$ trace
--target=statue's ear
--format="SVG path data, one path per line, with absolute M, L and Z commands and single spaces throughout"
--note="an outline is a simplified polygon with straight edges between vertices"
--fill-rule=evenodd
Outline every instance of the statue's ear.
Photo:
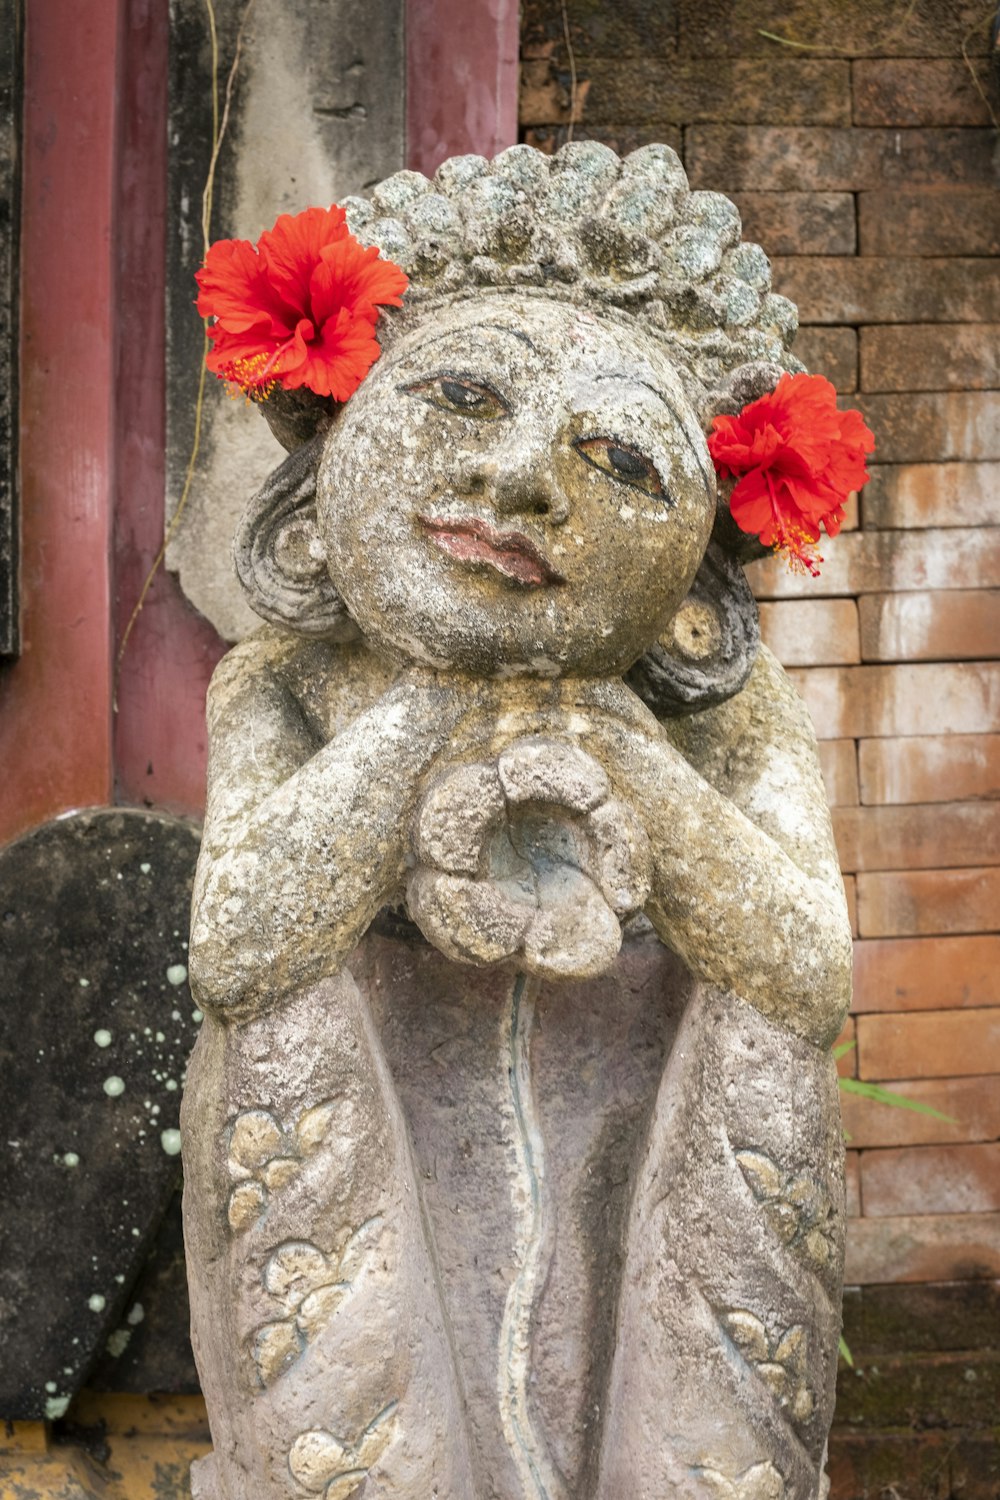
M 251 608 L 263 618 L 309 635 L 342 640 L 352 639 L 359 633 L 328 573 L 325 552 L 316 518 L 316 478 L 326 434 L 320 431 L 311 441 L 294 451 L 268 479 L 249 504 L 241 520 L 234 542 L 234 563 Z
M 695 713 L 715 705 L 734 695 L 744 686 L 752 670 L 760 644 L 759 619 L 756 604 L 740 563 L 712 540 L 686 598 L 656 642 L 625 675 L 629 685 L 659 716 L 668 717 Z

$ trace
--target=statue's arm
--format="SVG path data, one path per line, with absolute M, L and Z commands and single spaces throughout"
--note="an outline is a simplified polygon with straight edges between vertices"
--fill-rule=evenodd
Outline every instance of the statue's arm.
M 262 661 L 253 639 L 231 652 L 217 670 L 209 693 L 209 783 L 204 839 L 195 880 L 190 955 L 191 984 L 200 1005 L 240 1016 L 270 1007 L 304 983 L 337 971 L 382 904 L 398 889 L 404 869 L 405 837 L 421 774 L 439 753 L 461 713 L 453 694 L 442 695 L 432 674 L 409 674 L 320 748 L 278 666 Z
M 718 711 L 715 726 L 691 726 L 692 743 L 700 736 L 705 776 L 650 718 L 609 719 L 596 726 L 597 739 L 589 745 L 644 820 L 654 855 L 654 881 L 647 914 L 664 940 L 703 978 L 738 993 L 775 1022 L 817 1044 L 828 1045 L 838 1034 L 850 1003 L 852 943 L 843 887 L 816 750 L 815 735 L 804 706 L 771 654 L 763 652 L 740 705 Z M 727 733 L 735 716 L 740 716 L 739 736 Z

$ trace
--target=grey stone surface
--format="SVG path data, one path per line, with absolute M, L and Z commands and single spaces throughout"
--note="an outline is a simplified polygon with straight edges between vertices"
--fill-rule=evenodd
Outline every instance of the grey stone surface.
M 60 1416 L 109 1339 L 124 1348 L 135 1325 L 127 1322 L 128 1297 L 177 1182 L 180 1162 L 179 1107 L 187 1058 L 198 1028 L 187 980 L 187 916 L 198 841 L 196 829 L 176 820 L 136 810 L 74 814 L 47 824 L 0 852 L 0 1049 L 4 1081 L 0 1105 L 0 1340 L 0 1416 L 29 1419 Z
M 210 238 L 258 238 L 280 213 L 343 200 L 346 195 L 366 191 L 403 163 L 404 49 L 402 0 L 286 0 L 271 6 L 257 1 L 248 14 L 227 129 L 216 166 Z M 172 0 L 168 194 L 167 517 L 171 517 L 182 493 L 195 430 L 195 397 L 203 351 L 202 326 L 194 307 L 194 274 L 203 260 L 202 199 L 210 164 L 212 132 L 212 70 L 208 15 L 202 0 Z M 227 640 L 237 640 L 256 624 L 233 575 L 229 544 L 247 496 L 282 455 L 263 422 L 252 421 L 213 376 L 207 377 L 199 456 L 186 512 L 168 551 L 168 566 L 178 573 L 184 592 Z M 247 0 L 214 0 L 219 47 L 218 86 L 220 112 Z
M 215 1448 L 192 1480 L 200 1500 L 367 1495 L 403 1500 L 617 1500 L 628 1495 L 702 1500 L 820 1500 L 835 1369 L 843 1247 L 842 1142 L 831 1044 L 849 1004 L 852 939 L 809 718 L 780 667 L 763 647 L 703 435 L 711 416 L 784 365 L 795 311 L 769 295 L 763 255 L 740 245 L 736 210 L 715 194 L 689 194 L 674 153 L 651 147 L 622 162 L 603 147 L 581 144 L 549 160 L 526 148 L 446 163 L 433 184 L 403 172 L 350 210 L 357 231 L 412 272 L 405 308 L 380 321 L 384 355 L 331 425 L 275 474 L 250 505 L 237 548 L 244 587 L 269 624 L 226 657 L 211 687 L 209 808 L 193 903 L 191 973 L 206 1016 L 184 1101 L 185 1205 L 195 1351 L 208 1402 Z

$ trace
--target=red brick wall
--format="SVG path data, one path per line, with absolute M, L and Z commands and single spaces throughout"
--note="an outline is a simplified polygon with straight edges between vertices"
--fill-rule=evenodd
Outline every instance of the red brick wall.
M 833 1451 L 834 1497 L 873 1495 L 997 1500 L 1000 1318 L 1000 506 L 1000 150 L 993 115 L 1000 116 L 987 7 L 979 0 L 843 0 L 835 6 L 762 0 L 567 0 L 566 15 L 577 78 L 575 138 L 599 138 L 621 150 L 662 139 L 681 153 L 693 185 L 725 192 L 741 207 L 745 232 L 772 256 L 776 289 L 798 302 L 803 327 L 795 351 L 864 411 L 879 443 L 872 478 L 840 539 L 827 545 L 821 578 L 801 580 L 770 559 L 752 569 L 766 639 L 792 673 L 815 719 L 858 940 L 854 1012 L 845 1034 L 857 1042 L 843 1069 L 936 1106 L 954 1125 L 844 1095 L 851 1211 L 845 1325 L 857 1368 L 843 1373 Z M 526 0 L 522 7 L 522 137 L 548 151 L 567 139 L 571 75 L 561 6 L 555 0 Z M 791 49 L 767 38 L 765 30 L 809 46 Z

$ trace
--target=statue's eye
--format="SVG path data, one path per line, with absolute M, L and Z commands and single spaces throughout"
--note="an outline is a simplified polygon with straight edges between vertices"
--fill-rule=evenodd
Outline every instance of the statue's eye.
M 670 503 L 669 497 L 663 486 L 658 472 L 652 461 L 635 449 L 622 445 L 612 438 L 601 436 L 577 439 L 573 445 L 585 461 L 620 482 Z
M 488 386 L 457 375 L 442 374 L 430 380 L 404 387 L 407 394 L 417 397 L 445 410 L 484 420 L 494 420 L 509 415 L 509 408 L 500 396 Z

